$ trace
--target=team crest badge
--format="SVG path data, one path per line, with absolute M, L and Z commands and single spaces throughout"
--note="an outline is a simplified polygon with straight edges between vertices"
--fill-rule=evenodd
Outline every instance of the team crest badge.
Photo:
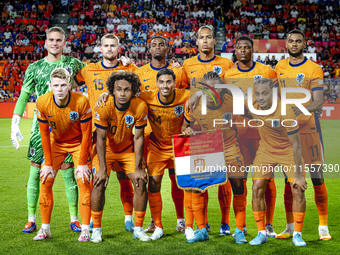
M 134 117 L 130 115 L 126 115 L 125 118 L 125 123 L 128 125 L 130 125 L 134 123 Z
M 213 71 L 217 73 L 218 75 L 222 74 L 222 67 L 218 66 L 214 66 Z
M 227 113 L 223 114 L 223 119 L 228 121 L 228 122 L 232 120 L 232 113 L 230 112 L 225 112 Z
M 95 119 L 99 121 L 100 120 L 100 116 L 98 112 L 95 112 Z
M 181 105 L 177 106 L 174 108 L 174 113 L 177 115 L 181 115 L 183 112 L 183 106 L 179 106 Z
M 71 77 L 73 74 L 73 70 L 71 66 L 68 66 L 64 68 L 67 70 Z
M 296 80 L 299 84 L 296 86 L 302 86 L 300 85 L 304 80 L 305 76 L 306 75 L 302 73 L 298 73 L 296 77 Z
M 254 82 L 255 82 L 260 79 L 263 78 L 261 75 L 255 75 L 254 78 Z
M 75 121 L 79 118 L 79 114 L 76 112 L 71 112 L 70 114 L 69 112 L 70 120 Z
M 274 120 L 272 121 L 272 125 L 275 129 L 276 128 L 280 127 L 280 121 L 276 120 Z

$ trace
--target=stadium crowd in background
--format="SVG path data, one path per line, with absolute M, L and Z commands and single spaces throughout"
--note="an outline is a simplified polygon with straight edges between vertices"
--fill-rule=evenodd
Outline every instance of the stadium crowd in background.
M 151 63 L 149 50 L 151 38 L 158 35 L 162 35 L 168 40 L 169 48 L 169 60 L 174 56 L 181 64 L 186 59 L 197 54 L 196 41 L 198 28 L 203 25 L 212 25 L 216 32 L 225 33 L 225 42 L 221 49 L 215 49 L 216 52 L 234 52 L 234 45 L 237 38 L 241 35 L 248 35 L 255 39 L 285 39 L 288 31 L 297 28 L 305 32 L 307 46 L 305 52 L 318 54 L 314 61 L 323 67 L 325 82 L 325 103 L 340 103 L 338 79 L 340 74 L 339 62 L 340 34 L 339 1 L 325 0 L 299 0 L 295 1 L 275 0 L 226 1 L 216 0 L 110 0 L 85 0 L 81 1 L 69 0 L 46 1 L 27 1 L 19 0 L 14 2 L 6 1 L 0 3 L 1 16 L 0 25 L 0 102 L 15 102 L 19 94 L 24 78 L 24 73 L 30 63 L 37 61 L 45 56 L 44 41 L 46 37 L 45 31 L 54 24 L 56 14 L 61 13 L 69 14 L 67 43 L 64 49 L 64 54 L 73 56 L 80 59 L 86 63 L 101 61 L 102 57 L 99 49 L 100 43 L 99 39 L 106 33 L 113 33 L 119 37 L 121 44 L 120 55 L 125 55 L 131 58 L 138 67 Z M 264 60 L 264 64 L 269 64 L 274 68 L 278 60 L 268 54 L 268 59 Z M 33 94 L 30 100 L 34 102 L 36 98 Z

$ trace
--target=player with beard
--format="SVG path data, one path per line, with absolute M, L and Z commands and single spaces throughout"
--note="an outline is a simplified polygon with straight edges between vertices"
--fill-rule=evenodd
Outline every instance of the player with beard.
M 113 72 L 122 71 L 129 71 L 134 72 L 139 68 L 133 64 L 124 65 L 117 57 L 119 49 L 119 39 L 113 34 L 107 34 L 102 37 L 100 49 L 103 55 L 103 61 L 87 65 L 76 75 L 75 81 L 78 86 L 86 85 L 88 89 L 88 95 L 91 108 L 94 109 L 96 105 L 96 101 L 102 93 L 107 91 L 107 86 L 105 85 L 108 78 Z M 130 232 L 133 232 L 133 227 L 134 227 L 132 219 L 133 203 L 133 187 L 130 180 L 126 176 L 124 171 L 116 171 L 117 178 L 119 181 L 121 189 L 121 193 L 120 193 L 125 215 L 125 229 Z M 93 121 L 92 125 L 93 139 L 92 159 L 95 157 L 96 151 L 96 128 Z M 93 119 L 94 117 L 94 110 L 93 112 Z
M 320 240 L 332 240 L 328 228 L 328 196 L 323 176 L 324 150 L 319 118 L 317 112 L 322 111 L 323 99 L 323 73 L 321 67 L 308 59 L 303 55 L 303 51 L 306 47 L 305 34 L 299 30 L 294 30 L 289 33 L 286 41 L 286 45 L 289 55 L 289 59 L 280 60 L 276 66 L 275 70 L 281 87 L 301 87 L 310 91 L 311 95 L 311 99 L 303 105 L 313 115 L 304 115 L 297 107 L 292 107 L 295 113 L 300 127 L 300 132 L 303 159 L 306 165 L 310 166 L 310 173 L 314 189 L 315 201 L 318 210 L 319 218 L 319 232 Z M 292 213 L 292 194 L 286 180 L 285 192 L 284 196 L 287 225 L 286 229 L 280 234 L 275 238 L 287 238 L 292 237 L 294 228 L 294 221 Z M 287 98 L 295 98 L 297 99 L 305 97 L 300 93 L 288 93 Z
M 216 72 L 220 77 L 233 66 L 232 60 L 214 55 L 214 47 L 216 43 L 216 39 L 213 30 L 208 26 L 202 26 L 198 31 L 198 37 L 195 44 L 198 46 L 199 55 L 188 59 L 184 61 L 183 66 L 182 86 L 185 88 L 190 88 L 192 92 L 199 91 L 196 88 L 196 78 L 202 79 L 205 73 L 212 71 Z M 221 220 L 220 235 L 230 235 L 229 218 L 231 199 L 231 190 L 230 183 L 229 180 L 226 184 L 219 186 L 218 196 L 221 212 Z M 205 219 L 207 231 L 210 232 L 210 226 L 208 222 L 207 210 L 208 198 L 208 192 L 204 192 L 205 198 Z

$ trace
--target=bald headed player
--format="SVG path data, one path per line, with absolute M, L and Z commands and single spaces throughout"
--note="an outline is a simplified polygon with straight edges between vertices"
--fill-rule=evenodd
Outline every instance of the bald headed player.
M 185 88 L 189 88 L 195 91 L 196 85 L 196 78 L 203 79 L 204 74 L 210 71 L 214 71 L 221 76 L 233 66 L 232 60 L 214 55 L 214 48 L 216 41 L 214 33 L 210 26 L 202 26 L 198 31 L 198 37 L 195 44 L 198 46 L 199 55 L 188 59 L 184 61 L 183 66 L 182 86 Z M 229 181 L 227 184 L 219 186 L 218 196 L 221 209 L 221 216 L 222 214 L 220 233 L 222 235 L 230 235 L 229 216 L 231 201 L 231 189 Z M 207 205 L 206 207 L 205 219 L 208 233 L 210 230 L 210 226 L 208 222 L 207 211 Z M 208 192 L 205 192 L 206 205 L 208 202 Z
M 248 87 L 251 87 L 255 80 L 262 78 L 267 78 L 276 79 L 276 72 L 269 66 L 253 61 L 253 41 L 250 37 L 242 35 L 236 40 L 235 47 L 235 51 L 238 62 L 237 68 L 230 69 L 223 74 L 226 84 L 231 84 L 238 87 L 243 91 L 245 98 L 247 97 Z M 245 166 L 252 165 L 258 148 L 260 137 L 258 130 L 258 128 L 250 127 L 244 127 L 242 125 L 236 125 L 238 133 L 240 149 L 244 159 Z M 272 177 L 268 182 L 265 194 L 267 210 L 266 219 L 266 232 L 268 237 L 275 237 L 276 235 L 273 228 L 273 220 L 276 198 L 276 187 L 274 179 Z M 238 116 L 236 122 L 238 123 L 245 120 L 247 124 L 249 119 L 241 116 Z M 244 181 L 245 192 L 247 195 L 247 184 L 246 186 L 247 177 L 246 175 Z M 246 226 L 243 231 L 247 232 Z
M 139 68 L 133 64 L 124 65 L 117 57 L 120 46 L 118 37 L 113 34 L 106 34 L 101 39 L 101 44 L 100 49 L 103 55 L 103 61 L 92 63 L 83 67 L 74 80 L 78 86 L 86 85 L 88 89 L 88 95 L 90 104 L 93 110 L 97 100 L 102 93 L 107 91 L 106 81 L 112 72 L 123 71 L 129 71 L 134 72 Z M 117 171 L 116 174 L 120 184 L 121 190 L 121 200 L 123 205 L 125 216 L 125 229 L 130 232 L 133 232 L 132 212 L 133 210 L 133 187 L 130 180 L 126 176 L 124 171 Z M 93 121 L 92 125 L 93 139 L 93 149 L 92 158 L 94 158 L 96 151 L 96 128 Z M 93 116 L 94 118 L 94 111 Z
M 151 63 L 144 66 L 140 68 L 135 72 L 140 78 L 141 84 L 141 92 L 146 91 L 159 89 L 156 84 L 157 78 L 157 74 L 160 70 L 165 69 L 171 69 L 176 76 L 176 84 L 175 88 L 182 88 L 182 81 L 181 77 L 183 72 L 181 67 L 176 65 L 172 66 L 166 59 L 167 53 L 169 49 L 166 40 L 163 36 L 156 36 L 152 39 L 150 48 L 151 58 Z M 169 175 L 171 182 L 171 191 L 173 200 L 175 205 L 177 217 L 177 222 L 176 229 L 179 231 L 184 232 L 185 227 L 184 214 L 184 195 L 183 190 L 180 190 L 177 186 L 174 170 L 169 168 Z M 147 125 L 145 129 L 145 146 L 144 153 L 145 159 L 147 154 L 147 149 L 149 136 L 152 130 L 151 125 Z M 146 232 L 153 232 L 155 229 L 155 225 L 153 221 L 152 221 L 149 226 L 146 230 Z
M 300 132 L 303 160 L 308 166 L 315 165 L 310 170 L 315 196 L 315 201 L 319 215 L 319 232 L 320 240 L 332 240 L 328 228 L 328 195 L 323 176 L 324 152 L 321 130 L 318 114 L 314 112 L 322 110 L 323 100 L 323 73 L 321 67 L 309 60 L 303 55 L 303 51 L 306 47 L 305 34 L 299 30 L 294 30 L 289 33 L 286 41 L 286 45 L 289 55 L 289 59 L 279 61 L 275 69 L 281 87 L 301 87 L 310 91 L 311 95 L 311 99 L 303 105 L 313 115 L 304 115 L 297 107 L 292 107 L 295 113 L 300 127 Z M 285 194 L 285 207 L 286 211 L 287 227 L 277 238 L 287 238 L 293 236 L 294 224 L 294 220 L 292 214 L 292 194 L 286 181 Z M 288 93 L 287 98 L 302 98 L 305 96 L 300 93 Z

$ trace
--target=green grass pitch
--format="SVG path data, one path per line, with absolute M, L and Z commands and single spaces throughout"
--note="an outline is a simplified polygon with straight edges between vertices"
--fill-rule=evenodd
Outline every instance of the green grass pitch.
M 0 203 L 1 207 L 0 220 L 1 237 L 0 242 L 0 254 L 138 254 L 219 254 L 223 253 L 236 254 L 339 254 L 340 246 L 339 242 L 340 236 L 339 226 L 340 222 L 340 197 L 339 193 L 340 179 L 327 177 L 326 181 L 329 197 L 329 227 L 333 240 L 329 241 L 318 241 L 318 215 L 314 200 L 314 193 L 311 180 L 307 178 L 308 188 L 306 192 L 307 204 L 306 216 L 303 231 L 303 238 L 307 243 L 307 247 L 295 247 L 291 240 L 279 240 L 270 238 L 268 243 L 254 248 L 248 244 L 242 245 L 236 245 L 232 236 L 219 236 L 220 212 L 217 196 L 217 188 L 209 189 L 209 220 L 211 225 L 210 240 L 206 242 L 191 244 L 187 243 L 184 235 L 175 230 L 176 220 L 174 205 L 171 198 L 170 180 L 167 174 L 163 180 L 162 194 L 163 200 L 163 221 L 165 237 L 157 241 L 144 243 L 132 238 L 132 234 L 124 230 L 124 214 L 120 199 L 118 182 L 113 174 L 108 186 L 102 225 L 104 242 L 96 244 L 90 242 L 82 243 L 77 241 L 79 234 L 72 232 L 69 228 L 69 213 L 62 175 L 58 174 L 54 187 L 54 206 L 51 225 L 52 239 L 36 242 L 32 240 L 35 234 L 25 234 L 20 233 L 27 221 L 27 212 L 26 189 L 29 173 L 30 162 L 26 159 L 31 120 L 23 119 L 20 128 L 24 137 L 21 147 L 17 152 L 12 146 L 10 140 L 11 119 L 0 119 L 0 147 L 1 163 L 0 186 Z M 340 164 L 340 137 L 339 133 L 340 120 L 325 120 L 321 122 L 325 149 L 325 159 L 327 164 Z M 285 218 L 283 200 L 283 187 L 284 180 L 277 174 L 276 179 L 277 191 L 277 199 L 274 220 L 275 231 L 279 233 L 285 229 Z M 249 233 L 246 237 L 249 243 L 257 234 L 256 225 L 252 214 L 251 199 L 251 180 L 248 180 L 247 215 L 247 224 Z M 230 224 L 233 233 L 235 227 L 235 223 L 233 210 L 230 212 Z M 148 208 L 144 228 L 148 225 L 150 218 L 150 212 Z M 37 223 L 39 228 L 41 223 L 39 207 L 37 213 Z M 337 177 L 340 173 L 331 175 Z

